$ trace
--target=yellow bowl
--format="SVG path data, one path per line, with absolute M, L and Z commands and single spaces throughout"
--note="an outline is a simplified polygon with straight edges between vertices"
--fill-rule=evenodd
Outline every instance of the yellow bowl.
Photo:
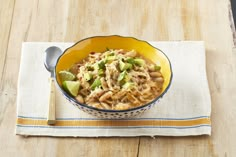
M 131 37 L 126 37 L 115 35 L 110 36 L 100 36 L 90 37 L 82 40 L 65 50 L 58 60 L 55 69 L 56 82 L 60 90 L 65 97 L 73 104 L 78 107 L 82 110 L 93 115 L 104 118 L 125 118 L 129 117 L 134 116 L 143 112 L 148 109 L 161 97 L 166 93 L 171 83 L 172 77 L 172 71 L 171 64 L 167 56 L 159 49 L 154 47 L 147 42 Z M 121 49 L 130 50 L 134 49 L 135 50 L 146 58 L 150 60 L 155 63 L 161 63 L 161 71 L 163 75 L 164 79 L 164 83 L 163 88 L 161 95 L 151 102 L 142 106 L 126 110 L 110 110 L 100 109 L 89 106 L 82 104 L 77 101 L 63 90 L 61 82 L 57 73 L 62 70 L 69 69 L 73 64 L 77 63 L 82 60 L 88 56 L 90 52 L 105 52 L 106 48 L 113 49 Z

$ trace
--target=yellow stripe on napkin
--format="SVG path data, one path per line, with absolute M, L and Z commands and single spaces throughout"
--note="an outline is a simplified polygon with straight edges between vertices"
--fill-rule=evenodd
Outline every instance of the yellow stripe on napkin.
M 183 120 L 57 120 L 56 124 L 53 126 L 60 126 L 64 127 L 75 126 L 92 126 L 96 127 L 103 126 L 108 126 L 113 127 L 113 126 L 117 127 L 122 126 L 174 126 L 185 127 L 189 126 L 206 125 L 210 125 L 210 119 L 208 118 L 197 118 L 199 119 Z M 17 118 L 17 124 L 20 125 L 39 126 L 47 126 L 47 120 L 37 119 L 33 119 Z

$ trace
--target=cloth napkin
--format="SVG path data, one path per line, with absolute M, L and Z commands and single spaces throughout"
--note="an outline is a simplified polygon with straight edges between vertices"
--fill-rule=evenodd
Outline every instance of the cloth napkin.
M 50 75 L 44 66 L 44 51 L 50 46 L 58 46 L 63 50 L 74 44 L 72 43 L 38 42 L 27 42 L 22 44 L 21 60 L 18 83 L 17 106 L 16 135 L 47 136 L 61 136 L 84 137 L 97 137 L 101 136 L 105 137 L 114 136 L 178 136 L 201 135 L 211 135 L 211 123 L 210 119 L 211 109 L 211 101 L 206 74 L 205 53 L 204 42 L 200 41 L 171 41 L 169 42 L 151 42 L 149 43 L 163 50 L 169 58 L 172 64 L 173 70 L 173 80 L 170 89 L 158 103 L 150 110 L 140 116 L 129 119 L 119 120 L 114 120 L 100 119 L 89 115 L 78 109 L 67 101 L 62 95 L 59 90 L 56 90 L 56 116 L 58 123 L 52 126 L 46 124 L 49 94 L 49 86 L 48 79 Z

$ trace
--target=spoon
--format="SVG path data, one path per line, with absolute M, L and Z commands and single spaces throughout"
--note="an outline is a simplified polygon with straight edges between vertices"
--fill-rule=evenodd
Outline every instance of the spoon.
M 51 74 L 50 79 L 49 77 L 50 90 L 49 103 L 48 107 L 47 124 L 51 125 L 56 123 L 55 112 L 56 114 L 55 99 L 55 86 L 54 82 L 55 76 L 54 71 L 56 64 L 57 61 L 59 57 L 62 53 L 62 50 L 59 48 L 55 46 L 54 46 L 47 48 L 45 51 L 44 60 L 44 64 L 46 68 Z

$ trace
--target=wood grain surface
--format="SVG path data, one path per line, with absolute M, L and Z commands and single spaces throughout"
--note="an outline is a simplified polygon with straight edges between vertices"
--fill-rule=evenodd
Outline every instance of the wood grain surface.
M 32 156 L 38 157 L 45 156 L 80 156 L 84 157 L 91 156 L 107 156 L 154 157 L 158 156 L 173 157 L 232 157 L 236 156 L 236 57 L 236 52 L 234 44 L 231 9 L 229 0 L 134 0 L 6 0 L 0 0 L 0 156 L 21 156 L 25 157 Z M 17 83 L 20 62 L 21 50 L 21 43 L 27 41 L 49 41 L 72 42 L 91 36 L 100 35 L 110 35 L 117 34 L 127 36 L 133 36 L 145 40 L 153 41 L 184 40 L 201 40 L 205 41 L 206 53 L 207 74 L 210 88 L 212 103 L 212 136 L 184 137 L 160 137 L 152 138 L 148 137 L 126 138 L 62 138 L 40 137 L 24 137 L 15 135 Z

